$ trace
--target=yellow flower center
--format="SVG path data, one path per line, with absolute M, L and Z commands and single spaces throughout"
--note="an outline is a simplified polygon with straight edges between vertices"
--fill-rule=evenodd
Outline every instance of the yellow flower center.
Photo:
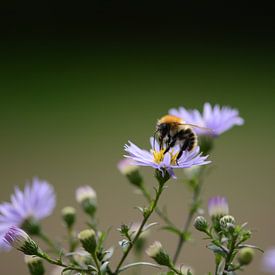
M 159 151 L 152 150 L 153 155 L 154 159 L 154 162 L 158 164 L 162 162 L 164 158 L 164 153 L 165 149 L 163 149 Z M 170 165 L 171 163 L 171 165 L 175 165 L 177 164 L 177 160 L 178 152 L 176 153 L 175 154 L 173 148 L 169 153 L 171 157 Z
M 157 151 L 153 150 L 154 162 L 158 163 L 158 164 L 163 161 L 164 155 L 164 153 L 165 149 L 161 149 L 163 150 Z

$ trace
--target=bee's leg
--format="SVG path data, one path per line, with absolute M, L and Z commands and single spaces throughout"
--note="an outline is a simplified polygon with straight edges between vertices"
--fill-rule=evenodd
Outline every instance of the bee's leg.
M 160 138 L 159 141 L 160 150 L 162 150 L 163 146 L 163 138 Z
M 187 139 L 185 139 L 181 147 L 176 159 L 177 164 L 178 164 L 178 160 L 179 160 L 183 153 L 183 151 L 184 151 L 188 148 L 189 144 L 189 140 Z
M 170 137 L 170 141 L 172 139 L 172 140 L 168 145 L 167 143 L 166 151 L 165 149 L 164 154 L 168 152 L 171 148 L 175 146 L 178 136 L 176 135 L 174 136 L 173 137 L 173 138 Z

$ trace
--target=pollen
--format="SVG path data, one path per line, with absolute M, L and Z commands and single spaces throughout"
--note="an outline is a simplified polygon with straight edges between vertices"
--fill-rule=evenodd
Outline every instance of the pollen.
M 154 158 L 154 162 L 158 164 L 162 162 L 164 158 L 164 153 L 165 149 L 163 149 L 159 151 L 152 150 L 153 156 Z M 176 153 L 174 153 L 174 150 L 171 150 L 169 153 L 171 157 L 171 163 L 169 164 L 174 165 L 178 164 L 177 163 L 177 160 L 178 152 Z M 167 153 L 168 155 L 168 152 Z
M 175 154 L 173 149 L 170 153 L 171 157 L 171 165 L 177 165 L 177 160 L 178 152 L 176 153 Z
M 153 150 L 154 162 L 158 164 L 162 162 L 164 157 L 164 153 L 165 149 L 161 149 L 163 150 L 157 151 Z

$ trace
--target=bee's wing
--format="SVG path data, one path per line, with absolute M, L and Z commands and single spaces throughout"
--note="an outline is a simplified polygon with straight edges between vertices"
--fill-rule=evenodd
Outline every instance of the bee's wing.
M 196 125 L 187 123 L 184 123 L 180 125 L 185 125 L 189 126 L 203 130 L 211 132 L 213 132 L 213 130 L 209 128 Z

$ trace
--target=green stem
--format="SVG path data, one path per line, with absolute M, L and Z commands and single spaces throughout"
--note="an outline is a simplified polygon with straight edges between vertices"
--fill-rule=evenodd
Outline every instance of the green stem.
M 143 230 L 144 227 L 149 218 L 156 208 L 158 201 L 162 192 L 164 188 L 163 189 L 165 182 L 170 178 L 164 179 L 163 177 L 162 181 L 157 175 L 157 178 L 159 182 L 158 190 L 156 192 L 156 196 L 154 200 L 152 201 L 147 213 L 144 213 L 144 217 L 142 222 L 133 240 L 129 244 L 128 248 L 127 249 L 124 253 L 116 269 L 113 274 L 115 274 L 114 275 L 119 273 L 120 268 L 127 257 L 129 253 L 138 239 Z
M 193 194 L 192 203 L 189 211 L 188 216 L 182 231 L 180 235 L 179 236 L 178 244 L 176 250 L 173 260 L 174 265 L 175 264 L 178 258 L 182 248 L 186 241 L 186 239 L 185 237 L 188 232 L 190 226 L 195 213 L 196 213 L 197 209 L 197 205 L 199 201 L 201 190 L 202 185 L 202 181 L 200 180 L 199 179 L 197 186 L 195 186 Z
M 90 270 L 86 269 L 84 269 L 72 266 L 69 266 L 61 262 L 61 260 L 55 260 L 51 258 L 45 253 L 42 252 L 37 255 L 38 256 L 44 259 L 48 262 L 52 264 L 56 265 L 73 270 L 86 273 L 90 272 Z
M 74 230 L 72 228 L 68 228 L 68 232 L 69 244 L 69 252 L 74 252 L 77 246 L 77 241 L 76 241 L 74 236 L 75 234 Z
M 231 263 L 233 259 L 232 258 L 235 248 L 236 242 L 238 236 L 236 235 L 237 236 L 233 236 L 230 243 L 229 253 L 228 253 L 226 258 L 225 265 L 224 269 L 223 274 L 224 275 L 228 274 L 229 268 Z
M 167 224 L 170 226 L 174 227 L 176 228 L 173 222 L 161 211 L 159 207 L 156 207 L 155 211 L 160 218 Z M 152 201 L 151 195 L 150 194 L 143 184 L 140 187 L 141 190 L 144 196 L 149 203 Z
M 182 272 L 181 272 L 174 267 L 172 266 L 168 267 L 174 272 L 179 275 L 183 275 Z
M 99 262 L 97 258 L 96 253 L 92 253 L 91 255 L 94 261 L 98 271 L 98 275 L 101 275 L 100 267 Z

